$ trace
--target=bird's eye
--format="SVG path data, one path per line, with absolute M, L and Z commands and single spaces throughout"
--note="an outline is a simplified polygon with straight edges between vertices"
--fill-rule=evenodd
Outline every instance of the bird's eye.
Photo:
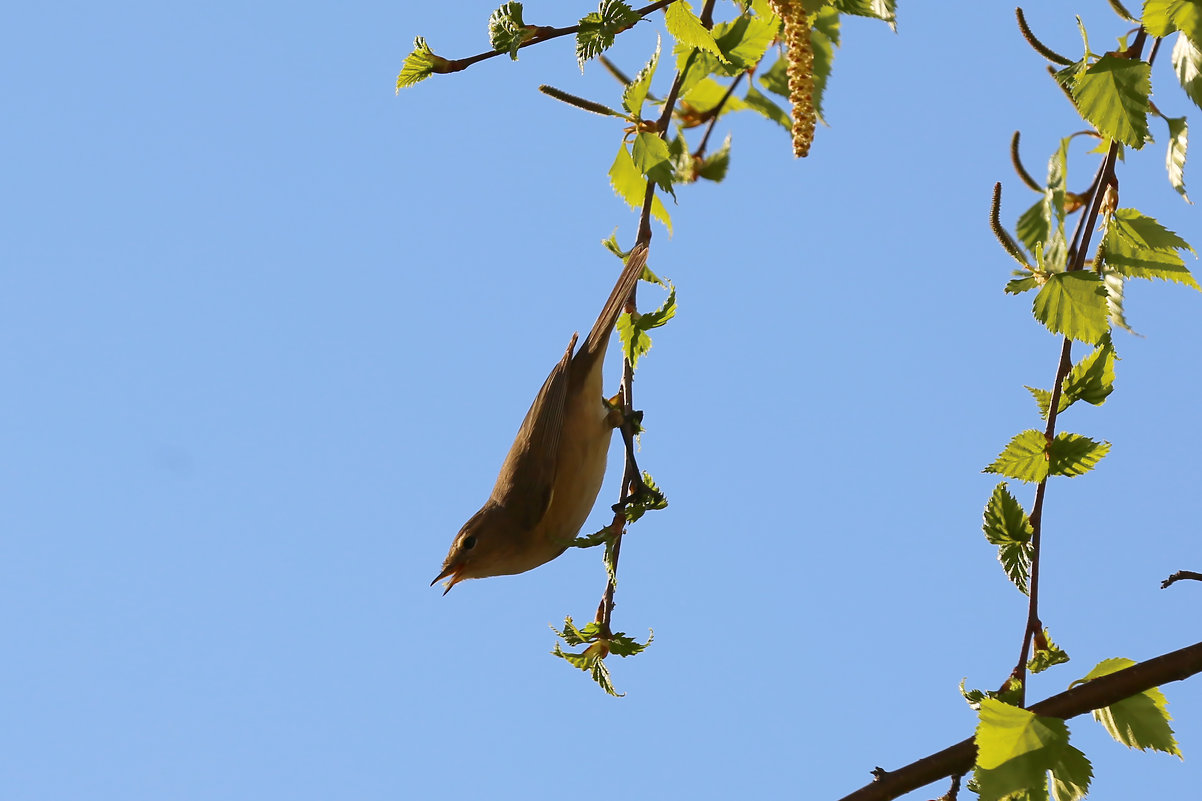
M 463 550 L 471 550 L 476 544 L 476 539 L 474 535 L 463 538 L 462 545 Z

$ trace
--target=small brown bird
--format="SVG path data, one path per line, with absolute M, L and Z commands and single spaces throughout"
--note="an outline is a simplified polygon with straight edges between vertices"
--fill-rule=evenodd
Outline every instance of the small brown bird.
M 440 572 L 430 585 L 446 578 L 446 592 L 461 580 L 522 573 L 556 558 L 570 545 L 591 511 L 603 481 L 613 425 L 603 398 L 603 363 L 612 330 L 643 271 L 647 254 L 646 245 L 637 245 L 581 349 L 572 355 L 578 337 L 574 333 L 563 357 L 551 371 L 526 414 L 488 500 L 463 526 L 455 537 Z

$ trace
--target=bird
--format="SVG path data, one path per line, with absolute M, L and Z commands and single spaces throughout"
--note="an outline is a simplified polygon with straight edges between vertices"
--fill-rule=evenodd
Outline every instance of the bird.
M 446 580 L 444 595 L 462 580 L 523 573 L 555 559 L 569 547 L 591 511 L 603 481 L 611 435 L 616 424 L 603 398 L 603 364 L 611 333 L 645 267 L 648 247 L 641 242 L 631 251 L 624 268 L 580 350 L 574 352 L 578 334 L 574 332 L 564 354 L 543 383 L 520 426 L 488 499 L 456 534 L 440 571 L 430 585 Z

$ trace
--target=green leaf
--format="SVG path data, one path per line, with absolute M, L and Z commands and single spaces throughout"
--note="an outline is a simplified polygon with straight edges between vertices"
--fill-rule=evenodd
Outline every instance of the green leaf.
M 663 325 L 676 314 L 675 288 L 669 283 L 670 293 L 664 303 L 654 312 L 643 314 L 622 314 L 616 325 L 622 343 L 624 355 L 633 368 L 637 369 L 639 358 L 650 350 L 652 343 L 647 331 Z
M 646 180 L 635 165 L 630 151 L 622 144 L 608 173 L 611 185 L 616 194 L 632 208 L 642 208 L 646 189 Z M 665 225 L 671 233 L 672 228 L 670 218 L 660 198 L 656 195 L 652 202 L 652 215 Z
M 668 502 L 665 495 L 655 482 L 649 472 L 643 470 L 642 475 L 643 485 L 635 496 L 629 500 L 625 510 L 625 517 L 628 522 L 632 523 L 641 518 L 646 511 L 655 510 L 661 510 L 667 508 Z
M 1036 635 L 1033 642 L 1034 650 L 1032 657 L 1028 662 L 1027 667 L 1031 673 L 1039 673 L 1055 665 L 1066 663 L 1071 660 L 1067 653 L 1060 648 L 1053 642 L 1047 629 L 1045 628 Z
M 531 26 L 526 26 L 522 18 L 523 6 L 521 2 L 507 2 L 492 13 L 488 23 L 490 43 L 495 51 L 508 52 L 512 60 L 516 61 L 518 50 L 523 43 L 534 35 L 535 29 Z
M 979 721 L 975 736 L 978 751 L 975 776 L 982 801 L 998 801 L 1020 791 L 1033 791 L 1041 796 L 1046 794 L 1047 772 L 1056 768 L 1068 744 L 1068 731 L 1066 723 L 1060 719 L 1038 716 L 1031 712 L 991 698 L 982 699 L 978 713 Z
M 1029 386 L 1024 386 L 1033 396 L 1039 408 L 1041 419 L 1046 419 L 1051 401 L 1051 392 L 1043 389 Z
M 724 55 L 732 70 L 731 74 L 755 67 L 776 37 L 781 25 L 779 17 L 756 17 L 742 16 L 730 22 L 716 24 L 713 29 L 713 35 L 717 45 Z
M 747 107 L 762 115 L 768 119 L 776 122 L 787 130 L 791 130 L 792 124 L 791 116 L 766 96 L 750 85 L 743 99 Z
M 788 86 L 787 69 L 787 60 L 783 58 L 777 58 L 768 70 L 758 74 L 758 79 L 763 87 L 769 91 L 785 98 L 789 98 L 790 94 Z
M 1070 477 L 1081 475 L 1091 470 L 1108 452 L 1111 446 L 1109 442 L 1098 442 L 1081 435 L 1063 432 L 1056 435 L 1048 449 L 1048 475 L 1059 475 Z
M 869 17 L 884 20 L 896 33 L 896 0 L 834 0 L 833 7 L 846 14 Z
M 1019 240 L 1026 247 L 1029 252 L 1033 253 L 1049 238 L 1051 221 L 1049 214 L 1050 208 L 1046 198 L 1035 203 L 1018 218 L 1015 230 Z
M 429 47 L 424 37 L 419 36 L 414 39 L 414 49 L 405 59 L 398 77 L 396 87 L 398 93 L 400 89 L 411 86 L 423 80 L 436 72 L 447 63 L 445 59 L 434 54 Z
M 1028 580 L 1033 550 L 1031 540 L 1033 529 L 1021 505 L 1009 492 L 1005 481 L 997 485 L 984 511 L 983 530 L 988 541 L 999 548 L 998 558 L 1007 576 L 1023 594 L 1028 594 Z
M 839 13 L 833 8 L 828 6 L 821 9 L 811 27 L 810 39 L 813 56 L 813 79 L 812 102 L 818 119 L 826 124 L 822 103 L 826 86 L 832 69 L 835 48 L 839 42 Z
M 622 0 L 601 0 L 598 11 L 590 13 L 580 20 L 576 40 L 576 54 L 579 65 L 582 71 L 585 63 L 611 47 L 615 36 L 640 21 L 643 18 Z
M 1109 321 L 1112 326 L 1117 326 L 1134 335 L 1139 335 L 1128 323 L 1125 317 L 1124 304 L 1124 283 L 1126 279 L 1110 267 L 1103 265 L 1102 278 L 1107 294 Z
M 1196 43 L 1202 43 L 1202 4 L 1196 0 L 1145 0 L 1142 19 L 1144 27 L 1152 36 L 1163 37 L 1178 29 Z
M 647 641 L 641 644 L 623 632 L 615 632 L 609 640 L 610 653 L 623 657 L 633 656 L 643 652 L 653 641 L 653 631 L 649 629 L 649 636 Z
M 1143 61 L 1121 58 L 1108 54 L 1102 57 L 1077 77 L 1072 89 L 1072 94 L 1083 117 L 1097 128 L 1102 135 L 1139 149 L 1148 138 L 1147 114 L 1149 109 L 1150 81 L 1150 65 Z
M 674 166 L 666 142 L 656 134 L 644 132 L 636 135 L 632 148 L 632 157 L 635 167 L 646 177 L 662 189 L 675 197 L 673 188 Z
M 682 45 L 710 52 L 723 62 L 727 61 L 716 43 L 713 35 L 701 22 L 688 3 L 683 0 L 678 0 L 665 8 L 665 25 L 669 33 Z
M 1092 344 L 1098 342 L 1108 330 L 1108 310 L 1105 290 L 1098 275 L 1090 271 L 1059 272 L 1050 275 L 1033 302 L 1033 315 L 1052 332 Z
M 1058 411 L 1062 411 L 1078 400 L 1097 406 L 1101 406 L 1113 391 L 1113 384 L 1115 377 L 1114 366 L 1117 359 L 1110 337 L 1106 335 L 1097 348 L 1075 365 L 1063 382 L 1061 398 Z
M 1062 412 L 1078 400 L 1084 401 L 1093 405 L 1102 405 L 1113 390 L 1114 374 L 1114 365 L 1117 358 L 1109 335 L 1103 337 L 1098 347 L 1074 366 L 1062 383 L 1062 389 L 1057 412 Z M 1051 393 L 1046 390 L 1030 387 L 1025 387 L 1031 392 L 1039 406 L 1041 418 L 1046 419 L 1051 399 Z
M 1090 762 L 1081 751 L 1070 745 L 1066 745 L 1051 769 L 1051 794 L 1054 801 L 1078 801 L 1086 796 L 1093 776 Z
M 728 87 L 724 86 L 709 78 L 704 78 L 693 85 L 687 93 L 681 95 L 681 99 L 689 105 L 695 113 L 704 113 L 710 111 L 722 103 L 721 115 L 746 108 L 742 100 L 736 96 L 727 97 Z
M 1202 108 L 1202 49 L 1183 34 L 1177 36 L 1171 55 L 1171 60 L 1180 83 L 1187 95 L 1197 107 Z
M 1030 429 L 1014 436 L 992 464 L 984 468 L 983 472 L 1000 474 L 1015 479 L 1035 484 L 1048 476 L 1047 440 L 1042 432 Z
M 1176 118 L 1165 118 L 1169 133 L 1169 141 L 1166 154 L 1166 168 L 1171 186 L 1189 203 L 1192 203 L 1187 196 L 1183 173 L 1188 144 L 1188 126 L 1186 116 Z
M 1012 279 L 1005 285 L 1004 290 L 1008 294 L 1018 294 L 1040 286 L 1041 282 L 1034 274 L 1025 274 L 1018 278 Z
M 1104 259 L 1106 266 L 1127 277 L 1170 280 L 1196 289 L 1200 289 L 1177 250 L 1193 250 L 1189 244 L 1155 220 L 1133 209 L 1118 209 L 1111 218 L 1103 244 Z
M 1183 757 L 1174 736 L 1170 724 L 1171 718 L 1167 709 L 1167 700 L 1159 688 L 1152 688 L 1141 693 L 1110 705 L 1093 711 L 1093 716 L 1115 740 L 1129 747 L 1141 750 L 1151 749 Z M 1135 665 L 1133 660 L 1122 658 L 1113 658 L 1102 661 L 1086 676 L 1074 684 L 1089 681 Z
M 660 54 L 660 42 L 657 36 L 657 46 L 649 61 L 640 71 L 626 88 L 623 94 L 623 107 L 637 119 L 641 118 L 641 110 L 650 89 L 651 82 L 657 67 Z
M 1114 212 L 1112 227 L 1120 231 L 1124 237 L 1142 249 L 1171 253 L 1180 250 L 1194 251 L 1191 245 L 1172 231 L 1164 227 L 1153 218 L 1145 216 L 1136 209 L 1122 208 Z
M 731 134 L 728 133 L 720 149 L 703 160 L 696 170 L 698 176 L 719 183 L 725 176 L 729 165 L 731 141 Z

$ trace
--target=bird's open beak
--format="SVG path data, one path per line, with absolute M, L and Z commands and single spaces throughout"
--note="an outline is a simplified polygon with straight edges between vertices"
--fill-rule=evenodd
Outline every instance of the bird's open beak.
M 445 566 L 441 573 L 431 582 L 431 586 L 446 578 L 447 580 L 443 594 L 445 596 L 455 584 L 462 580 L 462 572 L 465 566 L 464 562 L 459 562 Z

